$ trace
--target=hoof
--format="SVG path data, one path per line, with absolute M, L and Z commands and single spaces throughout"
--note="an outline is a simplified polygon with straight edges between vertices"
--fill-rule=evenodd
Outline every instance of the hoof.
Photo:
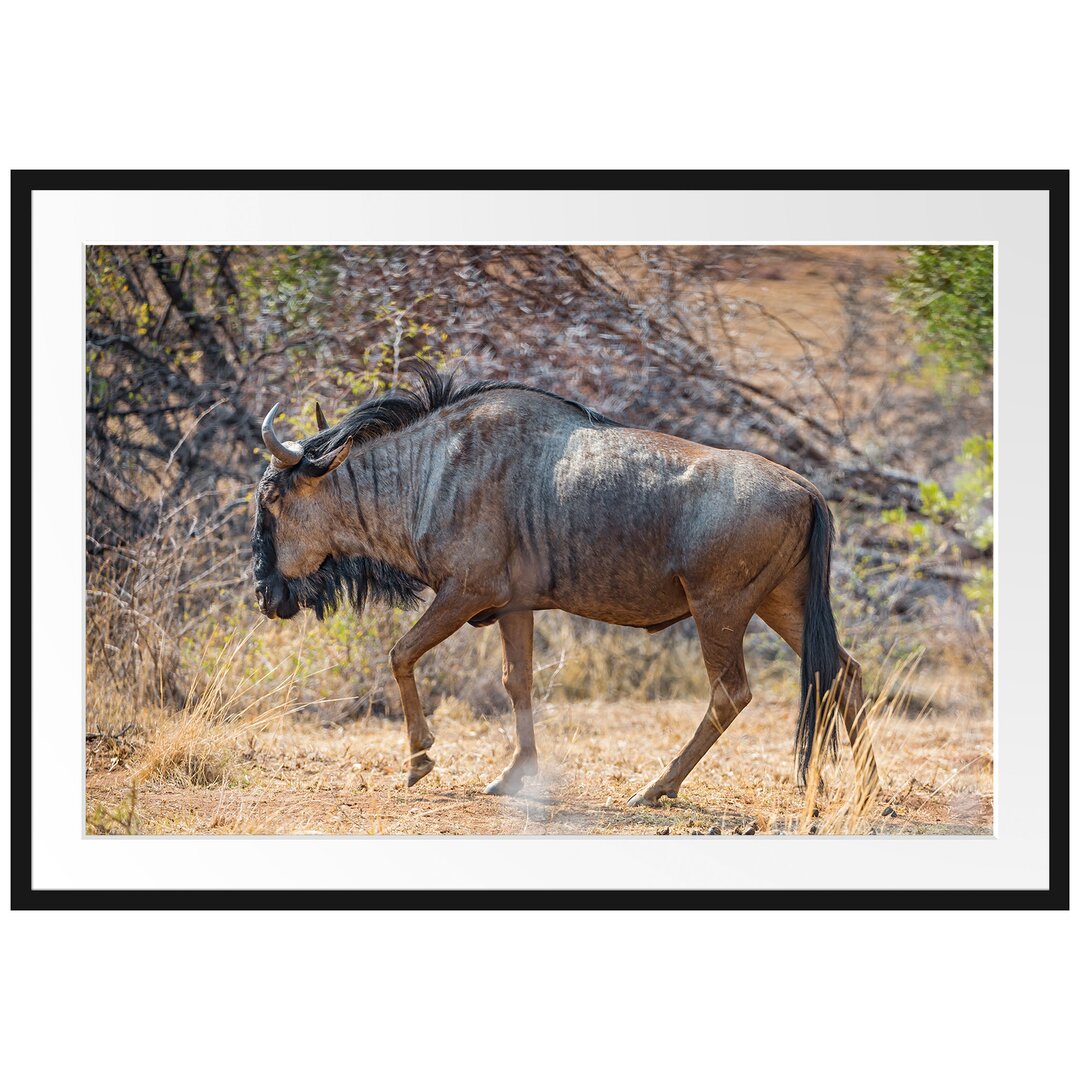
M 538 772 L 538 766 L 535 754 L 516 756 L 499 777 L 484 788 L 486 794 L 510 796 L 518 794 L 522 790 L 526 778 L 536 776 Z
M 434 766 L 434 762 L 424 754 L 419 759 L 415 760 L 408 772 L 407 779 L 407 787 L 411 787 L 430 773 Z
M 484 790 L 486 794 L 492 795 L 511 796 L 518 794 L 521 790 L 523 786 L 523 779 L 519 777 L 510 776 L 512 777 L 500 777 L 486 786 Z
M 656 791 L 646 788 L 634 794 L 628 801 L 628 806 L 646 806 L 655 807 L 660 805 L 660 800 L 665 797 L 673 799 L 677 796 L 677 792 L 669 791 Z

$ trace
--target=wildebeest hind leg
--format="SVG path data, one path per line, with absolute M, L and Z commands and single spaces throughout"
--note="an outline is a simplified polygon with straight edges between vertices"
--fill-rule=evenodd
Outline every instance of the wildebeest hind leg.
M 870 734 L 865 715 L 861 668 L 851 655 L 841 647 L 839 653 L 842 668 L 841 683 L 837 688 L 837 698 L 852 749 L 857 771 L 864 796 L 868 798 L 879 790 L 880 782 Z M 801 566 L 779 585 L 758 608 L 757 614 L 768 625 L 801 657 L 802 653 L 804 599 L 806 590 L 805 569 Z
M 516 725 L 517 746 L 511 762 L 500 776 L 485 788 L 486 794 L 513 795 L 521 789 L 525 778 L 537 774 L 537 759 L 534 735 L 531 698 L 532 686 L 533 614 L 530 610 L 508 614 L 499 619 L 504 654 L 503 682 L 512 703 Z
M 629 805 L 657 805 L 662 796 L 674 798 L 686 777 L 751 699 L 743 658 L 742 640 L 749 617 L 733 615 L 706 605 L 699 610 L 692 602 L 693 613 L 698 626 L 704 658 L 712 689 L 708 710 L 693 736 L 659 776 L 629 799 Z

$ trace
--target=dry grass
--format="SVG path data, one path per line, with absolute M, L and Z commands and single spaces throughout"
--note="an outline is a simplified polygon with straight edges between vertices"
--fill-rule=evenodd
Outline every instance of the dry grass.
M 228 639 L 222 646 L 209 676 L 196 676 L 184 707 L 178 711 L 161 710 L 156 720 L 150 727 L 146 744 L 135 757 L 135 782 L 142 785 L 151 779 L 181 785 L 210 786 L 226 783 L 237 751 L 245 742 L 251 748 L 255 736 L 274 720 L 288 714 L 293 703 L 296 678 L 295 665 L 272 686 L 264 687 L 274 669 L 252 679 L 242 674 L 236 677 L 237 658 L 242 656 L 253 631 L 239 641 Z
M 253 759 L 258 734 L 287 720 L 305 707 L 297 698 L 302 644 L 295 655 L 254 674 L 245 666 L 257 623 L 245 636 L 212 635 L 207 640 L 200 671 L 194 676 L 187 699 L 181 708 L 170 708 L 163 703 L 138 710 L 131 697 L 116 693 L 105 679 L 91 677 L 87 713 L 125 721 L 118 732 L 96 731 L 87 733 L 87 773 L 122 774 L 130 790 L 121 803 L 88 801 L 87 825 L 90 832 L 138 832 L 136 806 L 140 791 L 161 788 L 211 788 L 246 782 L 245 765 Z M 211 643 L 221 640 L 215 657 L 205 655 Z
M 407 746 L 400 722 L 372 717 L 342 725 L 302 713 L 293 672 L 260 689 L 211 680 L 189 709 L 149 718 L 145 745 L 114 766 L 88 753 L 88 831 L 162 833 L 606 834 L 809 833 L 831 834 L 988 832 L 992 825 L 992 721 L 987 709 L 955 703 L 946 711 L 909 707 L 915 664 L 897 664 L 867 711 L 884 790 L 869 802 L 859 798 L 851 752 L 842 733 L 840 761 L 824 767 L 822 784 L 800 792 L 793 783 L 792 742 L 796 705 L 795 685 L 767 685 L 691 775 L 677 800 L 656 809 L 628 808 L 625 801 L 669 760 L 697 725 L 703 711 L 701 702 L 572 702 L 540 704 L 536 721 L 542 773 L 518 798 L 484 796 L 483 788 L 506 763 L 512 750 L 513 722 L 507 713 L 483 715 L 460 699 L 445 698 L 432 709 L 437 769 L 414 789 L 405 789 L 402 768 Z M 128 800 L 136 805 L 130 828 L 100 826 L 129 815 Z M 234 667 L 238 650 L 226 655 Z
M 876 760 L 874 741 L 883 739 L 911 711 L 913 676 L 918 667 L 920 654 L 914 652 L 897 663 L 888 665 L 881 685 L 875 694 L 868 695 L 860 712 L 864 728 L 854 745 L 848 742 L 850 752 L 841 756 L 830 753 L 829 740 L 838 749 L 840 731 L 844 729 L 836 685 L 820 698 L 821 717 L 815 731 L 805 790 L 805 801 L 798 825 L 799 833 L 846 834 L 865 834 L 875 823 L 875 807 L 883 793 L 869 787 L 865 781 L 871 760 Z M 929 711 L 928 701 L 913 719 L 916 727 Z M 830 765 L 837 766 L 830 777 Z M 886 813 L 896 808 L 886 807 Z

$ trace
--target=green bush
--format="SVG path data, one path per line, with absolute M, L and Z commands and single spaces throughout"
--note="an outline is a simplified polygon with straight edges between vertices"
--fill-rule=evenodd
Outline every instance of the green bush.
M 894 302 L 910 323 L 914 342 L 920 354 L 935 358 L 948 372 L 985 373 L 992 367 L 994 341 L 993 332 L 993 250 L 991 246 L 968 245 L 964 246 L 915 246 L 906 250 L 903 271 L 890 280 Z

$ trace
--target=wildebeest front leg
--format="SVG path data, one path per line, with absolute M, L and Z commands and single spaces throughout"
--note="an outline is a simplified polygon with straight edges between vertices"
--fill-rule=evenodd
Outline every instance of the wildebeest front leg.
M 418 621 L 391 649 L 390 660 L 401 698 L 408 733 L 409 751 L 407 785 L 411 786 L 428 774 L 435 764 L 426 753 L 435 739 L 426 721 L 413 674 L 415 664 L 428 651 L 444 640 L 462 626 L 483 607 L 452 588 L 446 588 L 438 594 Z
M 537 759 L 534 736 L 531 699 L 532 685 L 533 612 L 527 611 L 508 614 L 499 619 L 504 654 L 503 682 L 512 702 L 516 726 L 517 746 L 511 762 L 501 775 L 484 789 L 488 794 L 513 795 L 521 789 L 524 779 L 537 773 Z

